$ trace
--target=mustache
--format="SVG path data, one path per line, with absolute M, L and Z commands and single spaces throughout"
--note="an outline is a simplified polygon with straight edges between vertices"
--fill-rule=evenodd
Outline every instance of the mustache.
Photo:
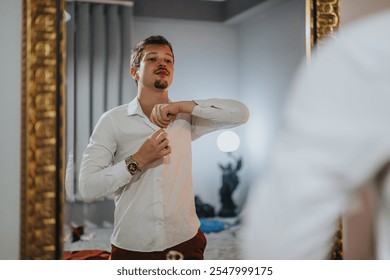
M 153 72 L 156 74 L 157 74 L 163 71 L 164 72 L 168 74 L 170 74 L 170 72 L 164 67 L 160 67 L 158 68 Z

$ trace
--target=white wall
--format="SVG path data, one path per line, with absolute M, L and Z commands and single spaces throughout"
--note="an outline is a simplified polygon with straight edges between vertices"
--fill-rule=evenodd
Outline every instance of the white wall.
M 20 152 L 21 102 L 21 0 L 2 0 L 0 3 L 0 34 L 1 38 L 0 51 L 0 94 L 1 98 L 0 107 L 0 129 L 1 133 L 0 144 L 1 155 L 0 168 L 0 259 L 19 259 L 19 218 L 20 212 L 19 208 L 20 202 Z
M 282 112 L 284 99 L 288 91 L 289 84 L 295 73 L 296 68 L 306 59 L 305 16 L 305 1 L 299 0 L 274 0 L 258 7 L 258 11 L 248 20 L 240 24 L 239 28 L 240 54 L 240 90 L 243 100 L 250 107 L 251 117 L 245 129 L 243 143 L 245 158 L 247 167 L 243 176 L 243 188 L 250 186 L 252 182 L 263 174 Z

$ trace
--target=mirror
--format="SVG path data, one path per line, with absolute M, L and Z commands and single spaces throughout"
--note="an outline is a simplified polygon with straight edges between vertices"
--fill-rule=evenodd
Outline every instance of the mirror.
M 66 125 L 65 112 L 65 81 L 66 59 L 65 42 L 65 23 L 62 16 L 64 11 L 65 4 L 64 0 L 23 0 L 23 60 L 22 141 L 22 162 L 26 164 L 22 165 L 21 183 L 21 233 L 20 237 L 21 259 L 63 259 L 63 245 L 64 209 L 65 205 L 64 186 L 66 154 L 65 147 L 65 129 Z M 306 0 L 306 11 L 301 14 L 307 16 L 306 29 L 309 41 L 301 43 L 304 46 L 310 46 L 309 51 L 324 36 L 331 34 L 338 25 L 338 0 Z M 250 34 L 252 31 L 249 24 L 243 27 Z M 265 5 L 270 5 L 274 0 L 263 1 Z M 249 96 L 244 102 L 250 103 L 253 97 Z M 176 79 L 178 79 L 179 68 L 177 64 L 176 73 Z M 249 58 L 246 56 L 240 56 L 241 61 Z M 245 43 L 239 46 L 243 48 L 249 46 Z M 248 134 L 247 139 L 257 138 Z M 251 149 L 249 141 L 247 149 Z M 290 34 L 281 34 L 286 37 Z

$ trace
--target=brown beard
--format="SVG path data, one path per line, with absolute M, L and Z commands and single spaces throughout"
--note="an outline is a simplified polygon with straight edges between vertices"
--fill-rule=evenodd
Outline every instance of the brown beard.
M 159 80 L 156 80 L 154 84 L 154 87 L 160 89 L 164 89 L 168 88 L 168 84 L 167 82 L 163 82 Z

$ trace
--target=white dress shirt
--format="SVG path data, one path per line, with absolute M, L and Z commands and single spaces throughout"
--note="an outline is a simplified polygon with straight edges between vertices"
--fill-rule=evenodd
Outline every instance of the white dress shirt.
M 192 114 L 178 114 L 175 120 L 165 129 L 167 133 L 172 152 L 168 155 L 147 166 L 141 173 L 132 177 L 127 170 L 125 163 L 125 158 L 135 153 L 149 136 L 161 128 L 153 124 L 144 114 L 136 97 L 131 103 L 117 107 L 105 113 L 96 125 L 84 154 L 81 165 L 79 183 L 80 193 L 85 200 L 94 200 L 113 194 L 115 201 L 114 228 L 111 240 L 112 244 L 123 249 L 146 252 L 155 251 L 161 251 L 190 239 L 195 236 L 200 225 L 195 209 L 192 181 L 192 164 L 191 141 L 209 132 L 224 128 L 232 127 L 246 122 L 249 115 L 247 107 L 238 101 L 221 99 L 198 100 Z
M 274 147 L 273 156 L 267 171 L 266 177 L 258 180 L 250 191 L 250 200 L 246 212 L 244 240 L 245 258 L 253 259 L 323 259 L 328 256 L 340 217 L 345 207 L 357 191 L 368 182 L 390 158 L 390 33 L 388 29 L 390 25 L 390 11 L 384 13 L 344 28 L 331 39 L 314 52 L 311 66 L 298 76 L 288 101 L 283 125 Z M 389 192 L 387 188 L 386 195 L 379 195 L 380 200 L 376 207 L 377 214 L 374 223 L 376 235 L 377 258 L 390 258 L 390 231 Z

